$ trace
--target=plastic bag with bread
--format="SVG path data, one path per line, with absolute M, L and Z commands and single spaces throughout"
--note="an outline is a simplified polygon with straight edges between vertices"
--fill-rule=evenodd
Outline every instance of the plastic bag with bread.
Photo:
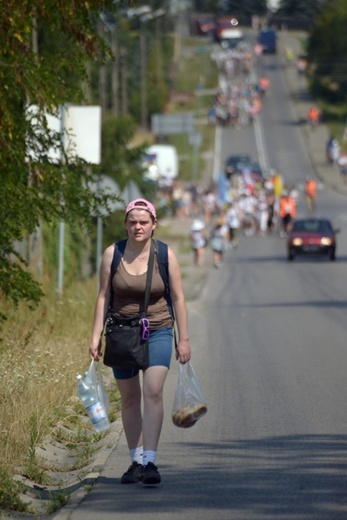
M 191 362 L 184 364 L 179 364 L 179 373 L 171 416 L 173 424 L 181 428 L 190 428 L 202 417 L 207 413 L 207 407 L 198 381 L 193 368 Z

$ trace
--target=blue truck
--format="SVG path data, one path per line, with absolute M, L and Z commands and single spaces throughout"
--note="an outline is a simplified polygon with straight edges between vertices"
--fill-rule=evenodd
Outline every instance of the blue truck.
M 270 28 L 264 28 L 259 32 L 258 42 L 262 45 L 264 54 L 265 53 L 271 53 L 275 54 L 277 51 L 277 35 L 275 30 Z

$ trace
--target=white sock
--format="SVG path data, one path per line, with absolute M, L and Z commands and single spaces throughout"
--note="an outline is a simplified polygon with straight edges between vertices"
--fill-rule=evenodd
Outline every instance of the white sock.
M 143 464 L 143 446 L 141 446 L 134 449 L 129 449 L 132 462 L 136 462 L 140 464 Z
M 152 462 L 154 465 L 156 461 L 156 451 L 150 450 L 145 450 L 143 453 L 143 465 L 146 466 L 148 462 Z

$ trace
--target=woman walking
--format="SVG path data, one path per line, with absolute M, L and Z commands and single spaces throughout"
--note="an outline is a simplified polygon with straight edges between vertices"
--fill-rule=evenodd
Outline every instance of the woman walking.
M 191 354 L 188 333 L 188 324 L 185 300 L 182 288 L 180 268 L 176 256 L 168 246 L 169 302 L 167 298 L 165 283 L 159 272 L 157 254 L 155 259 L 149 304 L 147 312 L 149 323 L 149 368 L 143 371 L 141 386 L 139 370 L 113 369 L 121 397 L 121 415 L 131 460 L 131 465 L 121 478 L 121 484 L 132 483 L 157 484 L 162 480 L 156 464 L 157 451 L 163 420 L 163 390 L 172 355 L 173 317 L 170 311 L 171 300 L 178 331 L 178 340 L 176 356 L 180 363 L 188 362 Z M 127 240 L 124 252 L 112 280 L 110 274 L 115 245 L 108 246 L 103 255 L 100 270 L 100 286 L 95 309 L 92 337 L 89 347 L 89 352 L 92 359 L 98 360 L 102 354 L 102 333 L 109 308 L 122 317 L 132 317 L 143 310 L 147 267 L 152 237 L 157 225 L 156 211 L 153 205 L 145 199 L 136 199 L 127 205 L 124 222 Z M 143 415 L 140 407 L 143 398 Z M 111 283 L 113 298 L 111 302 Z

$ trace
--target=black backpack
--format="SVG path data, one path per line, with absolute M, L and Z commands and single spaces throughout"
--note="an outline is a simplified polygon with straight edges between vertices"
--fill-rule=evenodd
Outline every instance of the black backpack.
M 155 252 L 157 255 L 158 265 L 159 271 L 165 286 L 165 296 L 169 309 L 171 315 L 174 320 L 174 314 L 172 302 L 170 294 L 169 279 L 168 251 L 167 244 L 158 240 L 155 240 Z M 113 259 L 111 265 L 111 282 L 117 269 L 119 263 L 124 253 L 127 241 L 127 238 L 116 243 L 115 244 Z M 111 284 L 111 297 L 112 295 L 112 282 Z

